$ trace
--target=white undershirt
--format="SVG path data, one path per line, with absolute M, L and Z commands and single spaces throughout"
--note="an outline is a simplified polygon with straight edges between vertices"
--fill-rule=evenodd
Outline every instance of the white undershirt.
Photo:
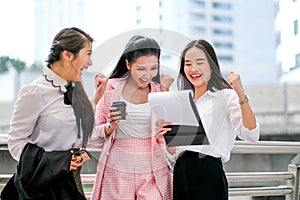
M 150 136 L 151 131 L 150 114 L 150 107 L 149 103 L 137 104 L 135 104 L 131 103 L 121 96 L 119 101 L 123 101 L 127 104 L 126 109 L 127 114 L 126 119 L 125 121 L 121 121 L 119 122 L 116 134 L 116 138 L 149 138 Z

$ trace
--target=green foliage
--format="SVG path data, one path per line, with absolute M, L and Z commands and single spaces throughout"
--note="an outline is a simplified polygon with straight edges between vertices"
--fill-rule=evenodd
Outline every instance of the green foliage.
M 0 73 L 2 73 L 8 71 L 8 69 L 6 65 L 6 64 L 9 59 L 9 57 L 7 56 L 1 56 L 0 59 Z
M 10 56 L 0 56 L 0 73 L 1 73 L 5 72 L 9 70 L 9 67 L 14 67 L 15 70 L 19 73 L 25 69 L 26 68 L 26 64 L 25 62 L 18 59 L 13 59 L 8 57 Z
M 35 71 L 39 72 L 43 71 L 43 69 L 44 65 L 40 62 L 37 62 L 37 61 L 33 63 L 29 68 L 30 71 Z

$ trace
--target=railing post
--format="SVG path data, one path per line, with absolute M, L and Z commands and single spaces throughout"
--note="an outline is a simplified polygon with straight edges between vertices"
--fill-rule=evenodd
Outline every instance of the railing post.
M 283 112 L 284 116 L 285 124 L 289 124 L 289 115 L 288 100 L 288 86 L 286 82 L 284 82 L 283 85 L 283 94 L 284 92 L 283 96 L 284 100 L 283 98 L 283 103 L 284 105 L 283 104 L 284 114 Z
M 288 171 L 293 173 L 294 175 L 294 179 L 290 180 L 287 181 L 287 185 L 291 186 L 293 189 L 293 193 L 289 195 L 286 195 L 286 200 L 299 200 L 299 188 L 300 170 L 300 154 L 297 154 L 292 160 L 288 167 Z

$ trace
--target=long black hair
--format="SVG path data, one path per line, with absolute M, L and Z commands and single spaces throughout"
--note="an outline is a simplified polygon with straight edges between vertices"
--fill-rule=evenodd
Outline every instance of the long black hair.
M 126 60 L 130 63 L 134 63 L 139 57 L 149 55 L 154 55 L 158 57 L 158 66 L 159 68 L 159 64 L 160 54 L 161 52 L 159 44 L 153 39 L 146 37 L 137 35 L 137 36 L 132 37 L 126 45 L 124 50 L 109 78 L 120 78 L 125 76 L 129 70 L 127 69 L 126 64 Z M 159 83 L 160 81 L 160 76 L 159 71 L 158 69 L 158 73 L 152 80 L 155 82 Z
M 178 89 L 183 90 L 185 90 L 190 89 L 194 91 L 194 87 L 189 81 L 186 76 L 184 72 L 185 58 L 186 52 L 193 47 L 196 47 L 204 51 L 211 69 L 211 77 L 209 80 L 207 84 L 208 90 L 212 91 L 213 92 L 227 88 L 232 88 L 228 82 L 224 79 L 221 73 L 219 63 L 215 52 L 214 49 L 210 43 L 205 40 L 194 40 L 190 42 L 189 42 L 184 49 L 181 54 L 180 69 L 177 81 Z

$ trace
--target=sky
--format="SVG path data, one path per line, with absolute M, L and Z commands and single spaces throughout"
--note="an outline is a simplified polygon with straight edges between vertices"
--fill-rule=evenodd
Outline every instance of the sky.
M 35 55 L 35 6 L 34 4 L 35 0 L 0 0 L 0 22 L 1 26 L 0 37 L 0 56 L 9 56 L 10 58 L 19 59 L 26 62 L 27 66 L 30 66 L 34 61 Z M 105 1 L 105 6 L 103 6 L 103 0 L 85 0 L 85 7 L 83 11 L 85 14 L 85 24 L 83 29 L 95 39 L 93 45 L 94 53 L 98 49 L 96 48 L 104 44 L 104 48 L 109 42 L 111 46 L 112 41 L 111 39 L 123 33 L 137 28 L 134 27 L 135 17 L 135 6 L 131 6 L 137 1 L 125 1 L 113 0 Z M 11 101 L 15 96 L 16 92 L 14 88 L 15 79 L 13 78 L 14 74 L 10 73 L 9 75 L 0 74 L 0 101 Z M 122 49 L 125 44 L 117 43 L 120 49 L 116 49 L 111 56 L 120 54 Z M 98 59 L 94 58 L 99 54 L 93 53 L 94 57 L 93 62 L 95 66 Z M 121 23 L 119 16 L 126 16 L 127 20 L 123 20 Z M 92 66 L 91 70 L 102 71 L 98 68 Z M 118 42 L 121 40 L 119 39 L 113 40 Z M 105 58 L 111 59 L 111 57 L 106 56 Z M 149 10 L 153 10 L 150 6 Z M 118 6 L 115 6 L 117 1 Z
M 0 0 L 0 22 L 1 26 L 0 39 L 0 56 L 9 56 L 12 58 L 18 58 L 24 61 L 29 63 L 33 62 L 34 58 L 34 0 Z
M 0 37 L 0 56 L 9 56 L 12 58 L 18 58 L 30 65 L 34 62 L 34 42 L 35 34 L 34 27 L 35 13 L 34 0 L 0 0 L 0 22 L 1 26 Z M 134 4 L 137 1 L 121 1 L 113 0 L 105 1 L 105 6 L 103 6 L 103 0 L 85 0 L 86 6 L 84 11 L 86 20 L 84 29 L 93 36 L 96 41 L 94 47 L 95 48 L 104 41 L 123 32 L 135 29 L 135 27 L 132 27 L 128 21 L 134 21 L 134 17 L 133 10 L 129 9 L 135 7 L 130 5 L 130 3 Z M 288 69 L 283 68 L 284 71 L 288 71 L 289 67 L 294 65 L 287 62 L 295 59 L 290 56 L 288 51 L 284 51 L 283 56 L 289 60 L 284 62 L 288 63 Z M 126 19 L 133 19 L 121 22 L 119 16 L 126 16 Z M 118 16 L 114 18 L 115 14 Z M 118 6 L 115 6 L 117 2 Z M 149 8 L 150 11 L 153 8 Z M 283 29 L 287 31 L 287 28 Z
M 0 39 L 0 56 L 9 56 L 12 58 L 18 58 L 30 65 L 34 62 L 34 39 L 35 35 L 34 26 L 34 12 L 35 14 L 34 0 L 0 0 L 0 22 L 1 26 Z M 83 12 L 85 12 L 85 31 L 91 34 L 96 41 L 96 45 L 115 35 L 134 28 L 135 27 L 129 26 L 127 22 L 119 23 L 119 16 L 127 15 L 126 19 L 128 19 L 128 15 L 132 14 L 132 12 L 126 12 L 123 6 L 128 6 L 129 1 L 118 1 L 118 6 L 115 6 L 116 2 L 115 0 L 107 1 L 105 7 L 103 7 L 103 1 L 95 0 L 86 0 L 86 4 Z M 117 13 L 119 14 L 116 18 L 112 17 Z M 136 1 L 132 1 L 133 4 Z M 108 17 L 111 20 L 107 20 Z

